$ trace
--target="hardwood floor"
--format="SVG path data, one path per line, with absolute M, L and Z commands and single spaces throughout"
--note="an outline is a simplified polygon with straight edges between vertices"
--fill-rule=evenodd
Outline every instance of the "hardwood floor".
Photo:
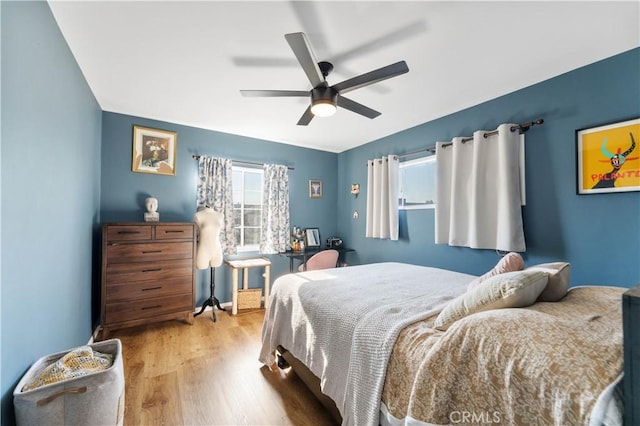
M 113 331 L 109 338 L 120 338 L 122 343 L 125 378 L 125 425 L 334 425 L 335 421 L 291 369 L 271 371 L 257 360 L 261 344 L 260 339 L 264 310 L 256 310 L 232 316 L 223 311 L 216 311 L 218 321 L 214 324 L 210 310 L 196 317 L 193 326 L 177 320 Z

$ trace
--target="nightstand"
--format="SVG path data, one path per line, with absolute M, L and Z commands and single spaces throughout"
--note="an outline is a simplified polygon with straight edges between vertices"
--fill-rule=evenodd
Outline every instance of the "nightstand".
M 625 402 L 624 425 L 640 425 L 640 286 L 636 286 L 623 294 L 623 318 L 624 340 L 624 384 Z

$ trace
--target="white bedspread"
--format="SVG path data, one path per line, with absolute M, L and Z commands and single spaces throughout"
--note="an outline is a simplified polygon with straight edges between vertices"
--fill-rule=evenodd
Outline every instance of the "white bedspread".
M 262 330 L 262 348 L 259 360 L 270 367 L 275 361 L 274 352 L 278 344 L 283 346 L 320 378 L 322 391 L 334 400 L 343 418 L 343 425 L 378 425 L 380 401 L 388 359 L 400 330 L 407 325 L 439 311 L 447 302 L 465 291 L 467 285 L 476 276 L 439 269 L 399 263 L 379 263 L 373 264 L 291 274 L 278 278 L 274 283 Z

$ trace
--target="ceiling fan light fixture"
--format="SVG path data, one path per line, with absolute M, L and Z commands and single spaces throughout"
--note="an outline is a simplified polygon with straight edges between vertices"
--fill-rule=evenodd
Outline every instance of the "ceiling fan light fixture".
M 311 111 L 314 116 L 323 117 L 327 117 L 332 115 L 336 113 L 337 108 L 335 104 L 329 100 L 318 100 L 313 103 L 311 107 Z
M 311 94 L 311 111 L 314 116 L 323 117 L 327 117 L 335 114 L 337 107 L 337 102 L 338 92 L 330 87 L 321 87 L 323 86 L 312 89 Z

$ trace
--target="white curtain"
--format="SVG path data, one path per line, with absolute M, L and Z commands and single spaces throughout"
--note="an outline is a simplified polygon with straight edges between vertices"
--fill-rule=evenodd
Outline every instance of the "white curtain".
M 394 240 L 398 240 L 398 220 L 399 172 L 399 160 L 397 156 L 391 155 L 385 157 L 367 161 L 367 168 L 368 173 L 367 186 L 366 237 L 375 238 L 384 238 Z
M 261 229 L 260 252 L 267 254 L 277 253 L 286 251 L 289 246 L 290 229 L 288 174 L 288 170 L 287 166 L 279 165 L 264 165 L 264 172 L 263 195 L 263 203 Z
M 484 249 L 524 252 L 526 248 L 524 237 L 521 208 L 523 197 L 521 190 L 520 150 L 521 146 L 519 134 L 509 129 L 516 124 L 501 124 L 496 135 L 486 135 L 487 131 L 478 131 L 474 133 L 472 141 L 462 142 L 462 138 L 454 138 L 450 146 L 444 147 L 442 142 L 436 144 L 437 172 L 437 199 L 435 213 L 436 224 L 435 243 Z
M 233 225 L 232 176 L 232 161 L 229 159 L 204 156 L 200 156 L 198 164 L 197 209 L 207 206 L 224 215 L 224 224 L 220 232 L 220 239 L 222 248 L 224 254 L 236 254 L 237 252 Z

